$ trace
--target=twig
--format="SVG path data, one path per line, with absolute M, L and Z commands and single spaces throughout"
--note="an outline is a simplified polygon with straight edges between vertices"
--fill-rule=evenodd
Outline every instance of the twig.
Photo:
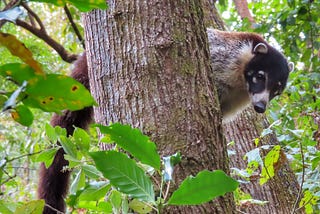
M 81 34 L 80 33 L 80 32 L 73 19 L 69 9 L 68 8 L 66 4 L 64 7 L 64 10 L 66 14 L 69 21 L 70 22 L 73 29 L 78 38 L 84 49 L 85 49 L 84 39 L 83 38 Z
M 167 197 L 169 192 L 171 181 L 168 181 L 166 191 L 164 196 L 164 200 L 166 200 Z
M 51 209 L 57 213 L 58 214 L 65 214 L 65 213 L 58 210 L 48 204 L 45 204 L 45 206 Z
M 291 214 L 294 214 L 296 212 L 296 208 L 300 200 L 302 194 L 302 190 L 304 182 L 305 176 L 305 169 L 304 167 L 305 163 L 304 158 L 304 154 L 302 144 L 303 143 L 299 142 L 300 147 L 300 151 L 302 160 L 302 175 L 301 182 L 298 194 L 296 200 L 292 209 L 292 210 Z
M 310 201 L 315 197 L 313 196 L 308 200 L 300 207 L 295 210 L 295 212 L 296 212 L 303 208 L 309 203 L 310 203 Z
M 5 174 L 9 177 L 8 178 L 2 182 L 0 183 L 0 187 L 1 186 L 12 179 L 14 179 L 17 175 L 16 174 L 12 176 L 10 175 L 9 174 L 7 171 L 2 168 L 2 170 L 4 173 Z
M 69 54 L 63 46 L 57 42 L 44 31 L 40 29 L 35 28 L 26 22 L 19 19 L 17 19 L 16 22 L 17 25 L 24 28 L 33 34 L 41 39 L 54 49 L 60 56 L 64 61 L 71 63 L 75 61 L 78 57 L 78 55 L 74 54 Z
M 28 11 L 28 15 L 29 13 L 37 22 L 40 28 L 40 30 L 46 32 L 45 26 L 43 24 L 41 20 L 37 14 L 25 3 L 22 2 L 21 5 Z
M 7 160 L 6 162 L 9 163 L 7 162 L 12 162 L 13 161 L 24 157 L 31 156 L 41 153 L 43 151 L 37 151 L 39 152 L 31 153 L 23 154 L 23 155 L 12 158 Z

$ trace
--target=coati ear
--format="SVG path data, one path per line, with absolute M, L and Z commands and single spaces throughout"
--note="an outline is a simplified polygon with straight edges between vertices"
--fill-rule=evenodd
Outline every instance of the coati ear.
M 289 62 L 288 65 L 289 68 L 289 72 L 292 72 L 294 69 L 294 63 L 293 62 Z
M 253 53 L 257 53 L 266 54 L 268 51 L 267 45 L 263 43 L 258 43 L 255 47 L 254 46 Z

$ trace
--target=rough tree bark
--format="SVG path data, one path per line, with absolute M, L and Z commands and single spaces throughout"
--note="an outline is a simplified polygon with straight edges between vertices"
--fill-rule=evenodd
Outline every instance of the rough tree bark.
M 107 124 L 111 122 L 119 122 L 132 125 L 141 129 L 155 141 L 162 155 L 170 155 L 180 150 L 183 155 L 183 161 L 177 168 L 175 172 L 175 186 L 179 184 L 188 175 L 194 175 L 202 169 L 221 169 L 228 172 L 228 165 L 225 140 L 222 135 L 221 117 L 214 91 L 214 86 L 209 77 L 211 70 L 210 66 L 207 39 L 200 2 L 196 0 L 183 0 L 165 1 L 153 0 L 143 1 L 128 0 L 124 1 L 109 1 L 109 11 L 94 11 L 84 16 L 89 72 L 92 92 L 100 106 L 95 109 L 95 118 L 98 123 Z M 172 207 L 164 213 L 235 213 L 235 207 L 233 198 L 230 194 L 205 205 L 188 207 Z

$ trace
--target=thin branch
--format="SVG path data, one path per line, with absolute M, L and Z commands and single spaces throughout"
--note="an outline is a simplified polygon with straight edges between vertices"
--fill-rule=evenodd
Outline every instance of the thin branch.
M 69 22 L 70 22 L 73 29 L 78 38 L 84 49 L 85 49 L 84 39 L 83 38 L 80 32 L 73 19 L 70 11 L 67 6 L 66 4 L 64 7 L 64 10 L 68 18 Z
M 9 174 L 6 170 L 2 169 L 2 170 L 4 173 L 5 174 L 9 177 L 8 178 L 2 182 L 0 183 L 0 187 L 1 186 L 7 182 L 8 182 L 13 179 L 17 176 L 16 174 L 12 176 L 10 175 Z
M 26 22 L 23 21 L 19 19 L 16 20 L 16 25 L 22 27 L 41 39 L 54 49 L 60 56 L 64 61 L 71 63 L 75 61 L 78 57 L 78 55 L 74 54 L 69 54 L 64 47 L 47 34 L 46 32 L 40 29 L 35 28 Z
M 302 175 L 301 182 L 298 194 L 296 200 L 292 209 L 292 210 L 291 214 L 294 214 L 296 211 L 296 207 L 297 207 L 302 195 L 303 186 L 305 177 L 305 170 L 304 166 L 305 166 L 304 154 L 302 144 L 303 143 L 299 142 L 300 147 L 300 151 L 302 160 Z
M 169 181 L 168 180 L 166 191 L 164 196 L 164 200 L 166 200 L 167 196 L 168 196 L 171 182 Z
M 23 154 L 23 155 L 12 158 L 7 160 L 6 163 L 11 162 L 18 159 L 29 156 L 32 156 L 40 153 L 43 151 L 37 151 L 39 152 L 31 153 Z
M 1 186 L 13 179 L 17 176 L 16 174 L 12 176 L 7 175 L 9 176 L 7 179 L 0 183 L 0 187 Z
M 29 14 L 33 17 L 34 17 L 38 24 L 39 24 L 40 30 L 44 31 L 45 33 L 46 31 L 45 26 L 43 24 L 41 20 L 37 14 L 25 3 L 23 2 L 20 4 L 28 11 L 28 15 Z
M 65 214 L 65 213 L 58 210 L 48 204 L 45 204 L 45 206 L 51 209 L 57 213 L 58 214 Z

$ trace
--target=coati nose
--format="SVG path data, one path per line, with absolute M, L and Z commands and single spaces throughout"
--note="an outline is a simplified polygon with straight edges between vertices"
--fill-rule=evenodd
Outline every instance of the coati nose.
M 255 103 L 254 106 L 255 111 L 259 113 L 264 113 L 266 109 L 266 103 L 262 101 Z

